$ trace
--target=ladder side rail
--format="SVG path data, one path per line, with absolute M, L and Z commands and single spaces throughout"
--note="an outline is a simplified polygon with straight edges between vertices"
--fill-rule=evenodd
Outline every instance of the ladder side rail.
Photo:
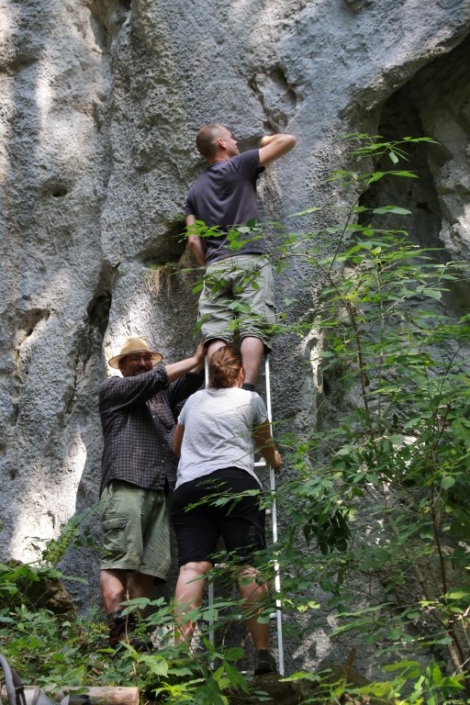
M 279 673 L 283 677 L 285 672 L 284 661 L 283 628 L 282 621 L 282 606 L 281 601 L 278 597 L 276 600 L 276 620 L 277 632 Z M 278 534 L 277 507 L 275 498 L 276 482 L 275 471 L 272 466 L 269 466 L 269 471 L 271 498 L 271 527 L 273 543 L 275 546 L 278 542 Z M 272 403 L 271 390 L 270 367 L 270 358 L 269 353 L 265 356 L 265 375 L 266 397 L 266 403 L 269 421 L 272 427 Z M 277 595 L 281 594 L 281 587 L 280 566 L 277 560 L 274 563 L 274 584 Z
M 208 596 L 209 616 L 208 622 L 209 630 L 209 640 L 213 647 L 215 647 L 215 630 L 213 614 L 214 594 L 214 583 L 211 578 L 208 582 Z M 205 389 L 209 388 L 209 361 L 206 353 L 204 360 L 205 382 Z M 215 667 L 213 663 L 210 663 L 211 667 Z

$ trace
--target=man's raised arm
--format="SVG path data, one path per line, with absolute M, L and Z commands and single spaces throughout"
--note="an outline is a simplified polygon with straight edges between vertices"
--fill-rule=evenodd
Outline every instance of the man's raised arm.
M 197 372 L 202 371 L 204 364 L 205 349 L 203 343 L 199 343 L 194 356 L 178 362 L 169 364 L 165 366 L 165 369 L 170 383 L 178 379 L 189 372 Z
M 259 157 L 261 166 L 265 166 L 278 158 L 283 156 L 293 149 L 296 144 L 297 140 L 296 136 L 285 134 L 277 134 L 273 135 L 268 135 L 261 138 L 260 142 Z

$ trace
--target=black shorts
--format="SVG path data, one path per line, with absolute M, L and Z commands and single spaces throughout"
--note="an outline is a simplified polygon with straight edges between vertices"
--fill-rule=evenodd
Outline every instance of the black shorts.
M 259 495 L 239 497 L 240 494 L 249 490 L 261 490 L 258 482 L 247 472 L 238 468 L 231 467 L 215 471 L 208 475 L 186 483 L 177 488 L 173 496 L 172 509 L 172 517 L 177 539 L 180 566 L 190 562 L 207 561 L 213 563 L 219 537 L 223 538 L 226 550 L 237 563 L 249 564 L 253 562 L 253 553 L 266 549 L 265 530 L 265 512 L 259 507 Z M 233 500 L 220 504 L 214 502 L 233 496 Z

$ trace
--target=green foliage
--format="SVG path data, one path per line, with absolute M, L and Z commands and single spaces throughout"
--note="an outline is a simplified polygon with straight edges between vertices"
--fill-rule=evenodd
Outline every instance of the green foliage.
M 448 290 L 456 283 L 468 282 L 468 263 L 440 261 L 435 251 L 422 249 L 410 242 L 404 229 L 380 228 L 381 216 L 407 217 L 409 211 L 393 204 L 368 210 L 355 203 L 345 224 L 327 230 L 336 236 L 336 245 L 326 256 L 307 250 L 303 255 L 321 274 L 323 285 L 316 326 L 320 340 L 316 362 L 325 378 L 333 380 L 339 407 L 334 418 L 319 410 L 320 423 L 300 445 L 295 439 L 289 459 L 300 478 L 283 487 L 282 512 L 289 514 L 289 540 L 280 562 L 289 579 L 283 584 L 297 609 L 304 607 L 290 587 L 315 581 L 333 596 L 329 604 L 339 612 L 337 636 L 354 635 L 355 642 L 380 645 L 385 661 L 403 652 L 441 659 L 439 666 L 431 664 L 424 673 L 406 669 L 403 682 L 412 680 L 414 693 L 407 702 L 441 702 L 462 689 L 470 696 L 470 682 L 467 676 L 469 633 L 470 560 L 469 463 L 470 441 L 470 384 L 468 374 L 468 353 L 470 349 L 470 316 L 450 316 L 442 302 Z M 362 145 L 359 156 L 389 155 L 393 165 L 402 156 L 400 144 Z M 366 186 L 386 176 L 413 176 L 408 173 L 368 171 L 354 177 Z M 315 539 L 322 558 L 305 551 L 299 541 L 300 531 L 308 542 Z M 364 608 L 364 586 L 371 586 Z M 352 181 L 351 172 L 337 175 Z
M 189 651 L 186 644 L 175 645 L 173 610 L 163 599 L 152 601 L 143 598 L 126 601 L 124 612 L 136 615 L 139 624 L 135 634 L 145 642 L 154 631 L 159 642 L 158 649 L 141 653 L 124 640 L 116 652 L 108 646 L 108 628 L 98 610 L 92 609 L 82 615 L 75 612 L 59 616 L 46 606 L 30 602 L 30 587 L 44 580 L 59 581 L 65 577 L 58 571 L 46 566 L 35 566 L 15 563 L 11 565 L 0 564 L 0 650 L 19 674 L 24 684 L 61 689 L 65 687 L 79 691 L 84 687 L 115 685 L 136 685 L 147 699 L 175 704 L 184 703 L 217 704 L 228 705 L 227 693 L 231 691 L 248 691 L 246 680 L 234 665 L 243 655 L 243 649 L 215 647 L 205 635 L 209 633 L 209 620 L 217 620 L 221 630 L 240 615 L 239 602 L 230 600 L 219 600 L 213 605 L 200 610 L 197 616 L 201 618 L 204 649 L 196 653 Z M 139 617 L 142 609 L 149 614 L 145 619 Z M 226 571 L 218 571 L 218 578 Z
M 75 548 L 82 547 L 99 550 L 100 546 L 92 530 L 86 523 L 89 518 L 96 512 L 98 505 L 96 505 L 74 516 L 61 526 L 61 531 L 57 539 L 50 539 L 47 543 L 41 554 L 42 560 L 46 565 L 57 566 L 60 562 L 71 545 Z

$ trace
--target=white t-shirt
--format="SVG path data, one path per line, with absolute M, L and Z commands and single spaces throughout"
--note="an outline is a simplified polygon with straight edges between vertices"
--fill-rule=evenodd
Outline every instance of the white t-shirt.
M 177 474 L 176 488 L 186 482 L 208 475 L 217 470 L 233 466 L 245 470 L 259 482 L 254 470 L 254 444 L 252 440 L 253 429 L 268 419 L 266 407 L 261 397 L 257 393 L 234 387 L 224 389 L 207 389 L 199 391 L 188 398 L 177 422 L 185 428 Z

